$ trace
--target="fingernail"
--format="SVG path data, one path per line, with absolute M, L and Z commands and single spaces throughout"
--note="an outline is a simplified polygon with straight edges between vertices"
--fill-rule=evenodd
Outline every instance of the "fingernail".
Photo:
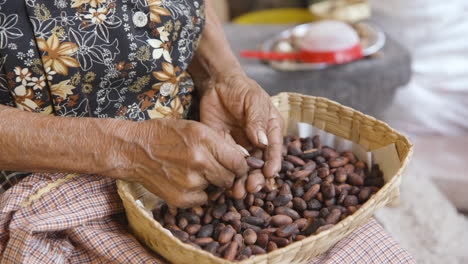
M 237 145 L 241 151 L 246 157 L 250 156 L 249 152 L 243 147 L 241 145 Z
M 266 146 L 268 145 L 268 139 L 265 133 L 266 132 L 261 131 L 260 130 L 257 134 L 259 140 L 261 144 L 262 144 Z

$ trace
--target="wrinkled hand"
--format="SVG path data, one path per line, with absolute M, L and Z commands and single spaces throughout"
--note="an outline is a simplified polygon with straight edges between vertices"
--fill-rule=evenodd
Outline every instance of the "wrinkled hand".
M 237 143 L 248 149 L 255 147 L 265 149 L 264 157 L 266 161 L 263 172 L 266 177 L 273 177 L 281 168 L 281 159 L 282 137 L 283 121 L 278 111 L 273 105 L 268 94 L 253 80 L 248 77 L 243 73 L 239 73 L 226 76 L 218 76 L 211 78 L 203 83 L 200 108 L 200 112 L 201 122 L 219 131 L 229 132 Z
M 131 179 L 141 183 L 146 188 L 166 201 L 169 205 L 180 208 L 187 208 L 203 204 L 207 201 L 207 195 L 204 190 L 210 184 L 225 188 L 231 188 L 236 177 L 245 177 L 248 168 L 243 150 L 230 139 L 215 131 L 207 126 L 197 122 L 182 120 L 159 119 L 136 123 L 129 130 L 132 137 L 132 142 L 127 142 L 123 148 L 127 162 L 124 169 L 116 172 L 132 175 Z M 113 175 L 118 178 L 122 178 L 122 175 Z

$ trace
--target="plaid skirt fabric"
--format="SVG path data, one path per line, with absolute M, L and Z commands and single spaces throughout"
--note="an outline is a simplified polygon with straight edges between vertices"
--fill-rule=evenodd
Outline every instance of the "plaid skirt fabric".
M 0 263 L 148 263 L 166 263 L 162 258 L 153 253 L 137 241 L 127 230 L 124 209 L 116 190 L 115 181 L 109 178 L 91 175 L 49 174 L 34 174 L 25 178 L 0 196 Z M 311 260 L 310 263 L 415 263 L 412 257 L 394 241 L 376 221 L 373 219 L 338 243 L 326 253 Z

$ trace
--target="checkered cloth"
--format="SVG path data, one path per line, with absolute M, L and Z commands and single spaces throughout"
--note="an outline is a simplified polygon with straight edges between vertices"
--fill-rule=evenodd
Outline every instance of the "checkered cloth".
M 4 171 L 0 171 L 0 195 L 3 193 L 18 182 L 23 178 L 31 174 L 29 173 L 16 172 Z
M 43 174 L 34 174 L 25 178 L 0 196 L 0 263 L 150 263 L 166 263 L 163 259 L 140 244 L 127 230 L 123 205 L 117 193 L 114 180 L 109 178 L 89 175 Z M 313 259 L 310 263 L 414 263 L 413 258 L 392 239 L 375 220 L 372 220 L 338 243 L 326 253 Z

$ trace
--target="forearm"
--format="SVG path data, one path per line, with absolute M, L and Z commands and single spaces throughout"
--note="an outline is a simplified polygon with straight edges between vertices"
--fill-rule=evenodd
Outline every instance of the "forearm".
M 196 81 L 207 79 L 214 76 L 221 75 L 225 75 L 244 73 L 239 62 L 233 53 L 224 33 L 222 25 L 211 6 L 211 0 L 206 0 L 206 23 L 199 46 L 197 50 L 190 66 L 189 71 L 195 80 Z
M 57 172 L 109 174 L 113 170 L 118 169 L 121 158 L 118 154 L 119 146 L 123 146 L 122 142 L 125 138 L 122 132 L 119 132 L 119 126 L 131 122 L 109 119 L 83 118 L 57 117 L 27 112 L 9 107 L 0 105 L 0 170 L 6 170 L 36 172 Z

